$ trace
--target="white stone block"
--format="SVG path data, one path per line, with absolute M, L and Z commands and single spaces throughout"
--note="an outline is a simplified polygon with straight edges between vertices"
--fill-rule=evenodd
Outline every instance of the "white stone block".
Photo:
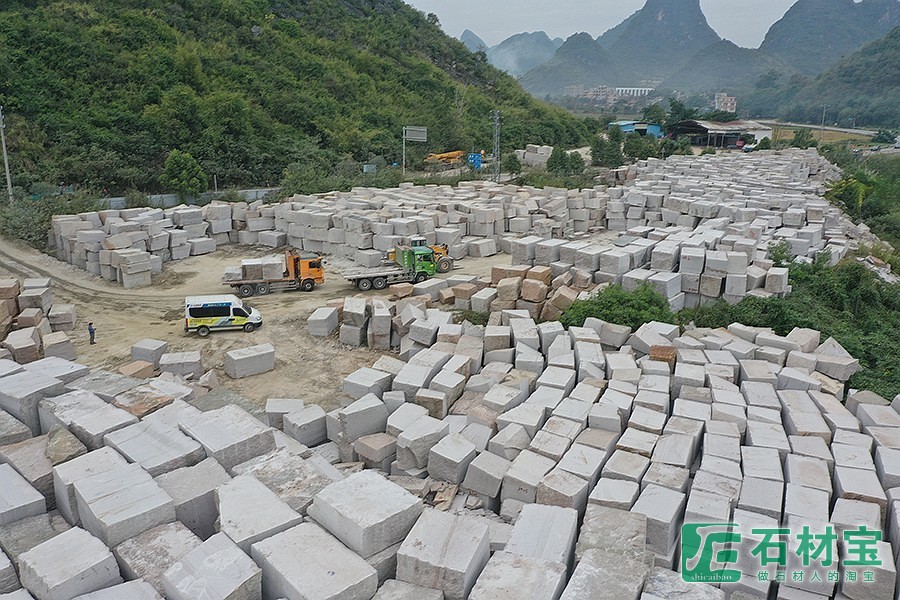
M 422 501 L 399 486 L 369 470 L 354 474 L 342 481 L 333 483 L 318 493 L 309 509 L 309 515 L 363 558 L 367 558 L 403 540 L 421 514 L 423 506 Z
M 490 533 L 488 524 L 469 516 L 449 514 L 428 508 L 420 517 L 401 546 L 397 556 L 397 579 L 417 585 L 443 590 L 446 600 L 463 600 L 467 599 L 478 577 L 487 563 L 490 555 Z
M 170 600 L 195 600 L 199 598 L 208 598 L 212 600 L 259 600 L 262 596 L 262 570 L 223 533 L 218 533 L 209 538 L 202 544 L 185 555 L 163 574 L 163 583 L 166 597 Z
M 122 579 L 114 556 L 102 542 L 83 529 L 72 528 L 38 545 L 19 556 L 19 567 L 22 584 L 40 600 L 64 600 L 122 583 Z

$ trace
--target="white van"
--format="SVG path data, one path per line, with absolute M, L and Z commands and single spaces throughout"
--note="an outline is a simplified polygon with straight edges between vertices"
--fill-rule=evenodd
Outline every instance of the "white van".
M 249 332 L 262 325 L 262 318 L 259 312 L 234 295 L 212 295 L 208 296 L 192 296 L 185 299 L 185 332 L 196 331 L 202 337 L 207 337 L 212 329 L 242 329 Z

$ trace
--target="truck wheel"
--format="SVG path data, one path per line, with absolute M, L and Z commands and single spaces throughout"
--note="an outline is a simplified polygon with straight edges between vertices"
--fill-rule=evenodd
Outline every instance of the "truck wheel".
M 238 288 L 238 292 L 241 297 L 244 298 L 253 296 L 254 292 L 254 287 L 248 284 L 243 284 Z
M 256 293 L 260 295 L 265 295 L 269 294 L 270 290 L 269 284 L 265 283 L 261 283 L 256 285 Z
M 453 260 L 447 256 L 443 256 L 438 262 L 436 266 L 437 272 L 442 273 L 446 273 L 451 271 L 453 267 Z
M 378 277 L 373 280 L 372 284 L 375 290 L 384 290 L 387 286 L 387 279 L 384 277 Z
M 210 329 L 206 326 L 202 326 L 197 329 L 197 331 L 198 335 L 203 338 L 207 337 L 210 333 Z
M 428 279 L 428 274 L 425 272 L 420 272 L 415 276 L 414 283 L 419 283 L 424 281 Z
M 357 282 L 357 286 L 360 291 L 369 291 L 372 287 L 372 280 L 368 279 L 362 279 Z
M 247 332 L 249 333 L 254 331 L 255 327 L 253 323 L 246 323 L 243 327 L 243 331 Z
M 309 279 L 301 281 L 300 289 L 305 292 L 309 292 L 313 290 L 315 286 L 314 280 Z

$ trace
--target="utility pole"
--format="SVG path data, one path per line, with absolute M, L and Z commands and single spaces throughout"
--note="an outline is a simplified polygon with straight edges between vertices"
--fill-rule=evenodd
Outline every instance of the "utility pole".
M 500 111 L 497 110 L 492 111 L 493 131 L 493 149 L 492 172 L 492 181 L 496 182 L 500 181 L 501 166 L 500 145 L 500 132 L 501 126 Z
M 825 121 L 827 105 L 826 103 L 824 106 L 823 104 L 823 109 L 821 125 L 820 134 L 820 142 L 824 141 L 824 133 Z
M 8 198 L 10 204 L 13 204 L 13 189 L 11 179 L 5 133 L 5 124 L 2 111 L 3 107 L 0 105 L 0 145 L 2 145 L 4 163 L 7 186 Z

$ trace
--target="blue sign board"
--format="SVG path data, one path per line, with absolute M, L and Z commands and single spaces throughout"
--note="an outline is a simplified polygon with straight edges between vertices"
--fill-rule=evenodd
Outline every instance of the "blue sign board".
M 468 156 L 468 164 L 475 169 L 482 169 L 482 155 L 479 153 L 470 153 Z

